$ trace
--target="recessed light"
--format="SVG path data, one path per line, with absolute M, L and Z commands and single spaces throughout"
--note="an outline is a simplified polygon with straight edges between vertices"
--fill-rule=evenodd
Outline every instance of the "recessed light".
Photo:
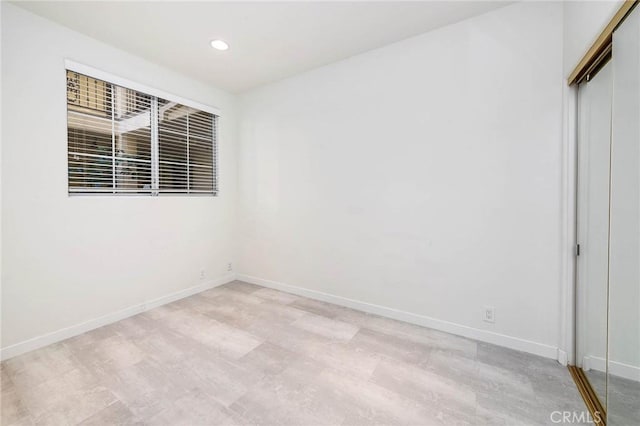
M 222 50 L 223 51 L 228 49 L 230 47 L 229 46 L 226 42 L 222 40 L 216 39 L 217 40 L 213 40 L 210 42 L 211 46 L 212 47 L 218 50 Z

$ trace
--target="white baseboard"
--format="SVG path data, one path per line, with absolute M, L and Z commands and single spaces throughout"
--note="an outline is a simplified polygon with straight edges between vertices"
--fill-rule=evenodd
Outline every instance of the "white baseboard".
M 605 359 L 601 357 L 591 356 L 583 356 L 582 361 L 582 368 L 584 371 L 595 370 L 601 372 L 606 372 L 606 363 Z
M 242 281 L 330 303 L 414 324 L 485 342 L 557 360 L 559 355 L 557 347 L 475 328 L 408 312 L 334 295 L 304 288 L 242 274 L 237 274 L 236 278 Z
M 172 302 L 230 282 L 236 279 L 235 274 L 231 273 L 214 280 L 207 281 L 202 284 L 187 288 L 171 294 L 142 303 L 93 319 L 40 336 L 35 337 L 0 349 L 0 360 L 5 360 L 84 333 L 97 328 L 113 323 L 140 313 Z
M 640 367 L 627 364 L 615 361 L 609 361 L 608 366 L 609 374 L 631 380 L 640 382 Z M 582 363 L 582 367 L 584 371 L 595 370 L 601 372 L 607 372 L 607 363 L 605 359 L 601 357 L 587 355 L 583 357 Z
M 615 361 L 609 361 L 609 373 L 612 375 L 624 378 L 630 380 L 640 382 L 640 367 L 627 364 Z
M 558 361 L 561 365 L 566 366 L 568 365 L 568 353 L 565 351 L 561 349 L 558 349 L 557 358 Z

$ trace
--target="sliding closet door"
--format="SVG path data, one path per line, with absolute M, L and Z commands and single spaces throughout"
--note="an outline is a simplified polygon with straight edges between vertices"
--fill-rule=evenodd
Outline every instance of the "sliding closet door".
M 613 65 L 614 91 L 612 121 L 610 261 L 609 284 L 609 341 L 608 364 L 608 401 L 607 416 L 609 425 L 640 425 L 640 6 L 636 8 L 613 34 Z
M 580 254 L 577 259 L 578 274 L 577 285 L 577 363 L 583 370 L 602 405 L 606 406 L 607 299 L 608 271 L 609 211 L 610 148 L 611 132 L 612 66 L 608 63 L 588 81 L 583 82 L 579 87 L 579 139 L 578 154 L 579 158 L 578 195 L 578 242 L 580 246 Z

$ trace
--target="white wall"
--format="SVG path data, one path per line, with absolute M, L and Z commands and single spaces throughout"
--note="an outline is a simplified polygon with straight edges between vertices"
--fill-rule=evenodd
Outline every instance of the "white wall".
M 564 1 L 563 6 L 564 20 L 563 18 L 564 40 L 564 74 L 568 77 L 580 60 L 595 41 L 602 31 L 610 21 L 622 4 L 623 0 L 592 1 L 587 0 L 585 1 Z
M 2 346 L 5 350 L 28 339 L 68 327 L 213 280 L 223 280 L 232 257 L 236 194 L 235 98 L 224 92 L 172 72 L 40 18 L 3 1 L 2 6 L 2 193 L 3 201 L 2 224 Z M 66 148 L 66 98 L 64 58 L 69 58 L 119 76 L 221 109 L 220 130 L 220 197 L 68 197 L 67 192 Z M 206 280 L 200 280 L 200 268 L 206 270 Z
M 560 251 L 563 58 L 562 7 L 559 3 L 521 3 L 339 62 L 251 92 L 241 98 L 239 202 L 239 270 L 244 278 L 274 285 L 289 284 L 308 294 L 325 293 L 414 314 L 428 324 L 555 358 L 559 337 Z M 482 322 L 483 304 L 496 307 L 496 324 Z

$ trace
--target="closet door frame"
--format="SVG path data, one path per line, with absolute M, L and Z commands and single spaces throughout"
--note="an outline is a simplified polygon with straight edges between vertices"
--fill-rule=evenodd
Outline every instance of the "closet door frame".
M 571 374 L 596 424 L 606 426 L 606 416 L 600 418 L 599 414 L 605 412 L 581 368 L 576 367 L 578 330 L 577 329 L 577 281 L 578 231 L 577 227 L 578 201 L 578 167 L 579 163 L 578 152 L 578 84 L 588 77 L 605 57 L 611 54 L 613 33 L 639 2 L 640 0 L 626 0 L 580 61 L 568 78 L 564 96 L 567 106 L 565 110 L 565 172 L 563 177 L 565 200 L 563 219 L 565 226 L 563 233 L 569 247 L 573 249 L 573 257 L 567 253 L 563 259 L 564 265 L 564 275 L 568 286 L 563 291 L 563 305 L 566 309 L 566 314 L 561 320 L 561 345 L 565 343 L 566 353 L 560 347 L 558 357 L 560 362 L 566 361 Z

